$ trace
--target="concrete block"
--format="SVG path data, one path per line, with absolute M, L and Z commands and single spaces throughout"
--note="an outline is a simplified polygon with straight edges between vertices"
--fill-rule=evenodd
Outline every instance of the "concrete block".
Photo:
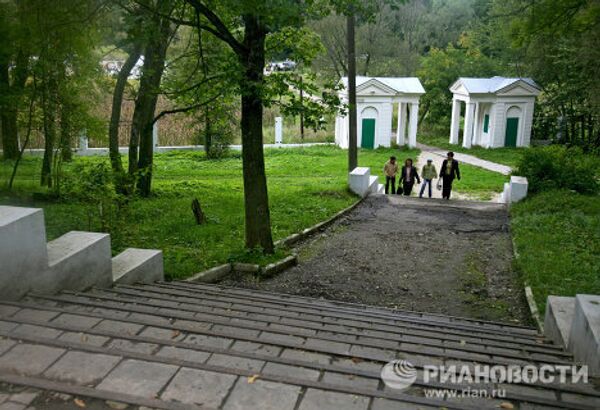
M 600 376 L 600 295 L 576 295 L 573 319 L 569 340 L 568 350 L 572 352 L 575 360 L 588 366 L 589 374 L 593 376 Z
M 121 284 L 148 283 L 164 280 L 164 273 L 163 256 L 162 251 L 158 250 L 129 248 L 113 258 L 112 259 L 112 270 L 113 282 Z
M 367 195 L 369 190 L 369 185 L 370 169 L 367 167 L 356 167 L 353 171 L 349 173 L 349 186 L 350 190 L 358 195 L 363 197 Z
M 48 260 L 46 245 L 46 237 L 43 210 L 31 208 L 0 206 L 0 300 L 17 300 L 30 290 L 30 284 L 47 268 Z
M 383 184 L 378 184 L 377 193 L 378 194 L 384 194 L 385 192 L 385 186 Z
M 265 266 L 262 272 L 261 277 L 271 277 L 293 266 L 297 265 L 297 255 L 291 255 L 277 262 Z
M 110 287 L 112 283 L 112 266 L 110 240 L 109 234 L 86 232 L 72 231 L 47 244 L 49 267 L 39 280 L 34 283 L 32 287 L 36 292 L 53 293 L 63 289 L 83 290 L 93 286 L 102 287 Z
M 370 176 L 369 179 L 369 193 L 373 193 L 373 194 L 377 193 L 377 190 L 379 185 L 377 176 Z
M 190 281 L 206 282 L 208 283 L 215 282 L 227 276 L 232 270 L 232 265 L 229 263 L 220 265 L 205 271 L 198 273 L 185 280 Z
M 510 203 L 510 183 L 506 182 L 504 185 L 503 192 L 501 193 L 500 202 L 503 203 Z
M 256 264 L 246 263 L 234 263 L 232 267 L 233 271 L 244 273 L 258 273 L 260 270 L 260 265 Z
M 527 178 L 519 176 L 511 176 L 510 183 L 510 202 L 517 202 L 523 199 L 527 196 L 528 187 L 528 183 Z
M 549 296 L 547 300 L 544 324 L 544 331 L 545 335 L 557 344 L 567 347 L 574 313 L 575 299 L 574 297 L 569 297 Z

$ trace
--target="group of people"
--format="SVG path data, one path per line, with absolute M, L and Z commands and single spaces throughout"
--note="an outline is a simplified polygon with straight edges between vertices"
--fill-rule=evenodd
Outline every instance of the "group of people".
M 385 184 L 385 194 L 389 194 L 391 189 L 391 194 L 396 194 L 410 196 L 414 186 L 415 182 L 421 185 L 419 196 L 421 199 L 427 186 L 430 199 L 432 196 L 432 181 L 436 178 L 440 177 L 442 184 L 442 197 L 445 199 L 450 199 L 451 192 L 454 179 L 460 180 L 460 173 L 458 161 L 454 160 L 454 152 L 448 152 L 447 157 L 442 164 L 439 174 L 431 158 L 427 159 L 427 164 L 422 167 L 420 176 L 411 158 L 406 159 L 404 165 L 400 168 L 395 156 L 391 156 L 384 166 Z M 398 185 L 398 189 L 396 192 L 396 177 L 399 173 Z M 423 179 L 422 185 L 421 178 Z

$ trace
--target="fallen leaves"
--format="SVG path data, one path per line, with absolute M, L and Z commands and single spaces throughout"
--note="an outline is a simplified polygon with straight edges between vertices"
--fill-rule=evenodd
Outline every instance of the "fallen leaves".
M 74 404 L 79 407 L 81 408 L 85 408 L 86 407 L 86 403 L 81 399 L 75 398 L 74 400 Z
M 254 374 L 256 375 L 253 375 L 249 377 L 248 378 L 247 382 L 249 383 L 247 384 L 252 384 L 261 376 L 258 374 Z

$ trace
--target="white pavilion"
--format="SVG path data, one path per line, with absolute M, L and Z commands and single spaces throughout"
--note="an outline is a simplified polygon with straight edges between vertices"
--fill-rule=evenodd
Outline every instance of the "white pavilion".
M 508 78 L 496 76 L 491 78 L 460 78 L 450 87 L 453 97 L 450 144 L 459 144 L 459 134 L 461 110 L 461 103 L 465 103 L 464 128 L 462 142 L 462 146 L 466 148 L 476 145 L 488 148 L 503 147 L 525 147 L 530 145 L 531 131 L 535 100 L 540 91 L 539 87 L 531 78 Z
M 407 144 L 411 147 L 416 147 L 416 141 L 418 121 L 419 99 L 426 92 L 418 78 L 412 77 L 397 78 L 356 76 L 357 92 L 357 146 L 364 148 L 390 147 L 393 136 L 392 128 L 394 104 L 397 104 L 398 118 L 395 140 L 398 145 L 403 145 Z M 336 117 L 335 132 L 335 138 L 336 144 L 343 148 L 348 148 L 349 144 L 348 115 Z M 343 103 L 348 104 L 348 96 L 347 92 L 348 78 L 344 77 L 340 80 L 344 86 L 339 95 Z

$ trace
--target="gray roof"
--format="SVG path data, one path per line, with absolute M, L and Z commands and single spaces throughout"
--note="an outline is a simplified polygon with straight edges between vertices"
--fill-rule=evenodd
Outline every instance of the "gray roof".
M 376 77 L 356 76 L 356 83 L 357 87 L 371 80 L 375 80 L 400 93 L 415 94 L 424 94 L 425 90 L 417 77 Z M 348 77 L 342 77 L 341 81 L 345 88 L 347 88 L 348 81 Z
M 460 82 L 464 86 L 468 93 L 478 94 L 495 93 L 519 81 L 522 81 L 539 90 L 540 88 L 533 79 L 521 77 L 515 78 L 510 78 L 498 76 L 495 76 L 490 78 L 475 78 L 461 77 L 454 83 L 452 87 Z

